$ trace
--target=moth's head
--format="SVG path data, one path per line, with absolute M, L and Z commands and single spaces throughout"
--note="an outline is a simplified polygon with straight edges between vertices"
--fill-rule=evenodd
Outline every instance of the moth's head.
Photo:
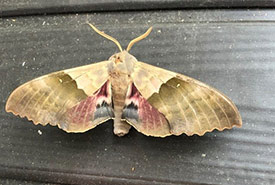
M 126 58 L 129 57 L 133 56 L 128 53 L 134 44 L 139 41 L 145 38 L 149 35 L 152 30 L 152 27 L 149 28 L 145 33 L 138 37 L 132 40 L 128 45 L 126 50 L 123 50 L 119 42 L 114 38 L 99 30 L 96 27 L 89 23 L 87 23 L 88 25 L 94 29 L 94 31 L 95 31 L 102 36 L 114 42 L 118 47 L 120 51 L 120 52 L 113 55 L 110 59 L 113 57 L 117 58 L 115 60 L 116 64 L 117 63 L 125 61 Z
M 109 58 L 110 64 L 109 62 L 108 68 L 110 72 L 115 71 L 119 71 L 120 73 L 124 73 L 128 74 L 132 73 L 135 65 L 137 61 L 137 60 L 134 56 L 130 54 L 125 50 L 124 51 L 117 53 L 113 55 Z
M 109 61 L 111 61 L 115 64 L 119 64 L 132 62 L 134 62 L 138 60 L 132 55 L 127 52 L 129 51 L 124 50 L 124 51 L 117 53 L 113 55 L 109 58 Z

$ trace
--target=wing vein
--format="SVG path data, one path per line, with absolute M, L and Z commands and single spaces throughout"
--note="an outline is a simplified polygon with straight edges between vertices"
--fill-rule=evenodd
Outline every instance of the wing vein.
M 202 112 L 207 121 L 208 124 L 210 128 L 211 126 L 210 122 L 206 114 L 201 106 L 194 100 L 194 101 L 199 108 Z M 192 94 L 190 92 L 190 96 L 193 98 L 194 98 Z M 196 96 L 197 94 L 201 99 L 202 97 L 198 94 L 196 92 Z M 195 92 L 195 91 L 192 87 L 194 94 Z
M 161 99 L 161 95 L 159 99 L 160 100 L 162 105 L 164 106 L 161 106 L 165 108 L 163 109 L 166 109 L 166 112 L 169 112 L 166 107 L 164 103 L 162 97 Z M 167 119 L 167 123 L 169 127 L 170 129 L 171 127 L 170 123 L 164 114 L 166 121 Z M 171 130 L 168 131 L 171 133 Z M 157 110 L 159 111 L 158 108 Z
M 226 117 L 227 121 L 229 125 L 229 128 L 231 126 L 230 121 L 226 113 L 222 107 L 219 103 L 219 102 L 214 99 L 215 102 L 220 108 Z M 222 127 L 221 126 L 221 128 L 222 128 Z
M 22 100 L 31 92 L 29 91 L 23 95 L 17 102 L 16 105 L 19 105 Z
M 79 121 L 81 120 L 82 112 L 84 108 L 88 101 L 87 99 L 85 102 L 84 100 L 84 103 L 81 108 L 77 118 Z M 81 100 L 79 104 L 80 106 L 81 102 Z M 85 116 L 87 112 L 88 111 L 86 111 Z M 84 118 L 83 120 L 85 121 Z
M 202 98 L 206 103 L 211 110 L 214 114 L 219 124 L 220 128 L 222 128 L 222 125 L 218 116 L 216 112 L 208 102 L 202 97 Z M 208 94 L 207 91 L 206 93 L 204 89 L 201 90 L 203 91 L 207 94 Z M 216 102 L 215 101 L 215 103 L 216 103 Z
M 194 108 L 193 106 L 187 98 L 180 92 L 180 94 L 188 104 L 192 111 L 197 121 L 197 123 L 201 131 L 202 131 L 202 127 L 199 120 L 198 119 L 196 115 L 197 113 Z M 170 85 L 169 84 L 170 87 L 175 89 L 176 91 L 178 90 L 174 87 Z M 178 103 L 176 100 L 177 104 L 178 104 Z
M 30 111 L 29 110 L 30 114 L 31 114 L 33 110 L 39 102 L 41 99 L 42 98 L 44 98 L 42 97 L 46 94 L 45 93 L 41 93 L 41 94 L 38 98 L 34 105 L 32 107 Z
M 88 114 L 90 111 L 90 109 L 92 104 L 90 102 L 86 110 L 86 112 L 84 116 L 84 120 L 86 123 Z M 88 98 L 90 98 L 89 96 Z
M 23 112 L 29 104 L 34 96 L 38 94 L 36 93 L 39 93 L 39 90 L 34 93 L 33 94 L 29 99 L 27 102 L 24 106 L 22 110 L 21 111 Z

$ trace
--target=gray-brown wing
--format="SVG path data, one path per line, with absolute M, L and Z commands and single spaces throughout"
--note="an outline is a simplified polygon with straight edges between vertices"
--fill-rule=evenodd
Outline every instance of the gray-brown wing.
M 49 123 L 50 125 L 57 126 L 68 132 L 84 132 L 107 120 L 112 118 L 111 93 L 111 85 L 108 80 L 109 76 L 107 68 L 108 61 L 102 62 L 52 73 L 32 80 L 20 86 L 12 92 L 6 103 L 6 111 L 22 117 L 26 117 L 31 120 L 36 124 L 40 123 L 40 124 L 45 125 Z
M 140 62 L 136 67 L 135 71 L 132 75 L 133 81 L 138 91 L 148 102 L 162 114 L 163 114 L 168 122 L 169 127 L 161 127 L 158 129 L 167 129 L 162 136 L 155 132 L 152 132 L 149 127 L 145 125 L 138 130 L 146 134 L 163 137 L 169 135 L 179 135 L 183 133 L 190 135 L 196 134 L 198 135 L 202 135 L 215 129 L 220 130 L 232 128 L 234 126 L 241 126 L 242 122 L 241 117 L 234 103 L 226 96 L 217 90 L 203 83 L 189 77 L 166 70 Z M 138 127 L 136 123 L 131 123 L 134 127 Z

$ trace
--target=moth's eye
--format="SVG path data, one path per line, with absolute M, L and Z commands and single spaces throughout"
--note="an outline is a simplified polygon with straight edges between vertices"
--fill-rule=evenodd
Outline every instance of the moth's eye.
M 115 55 L 115 63 L 117 63 L 122 62 L 121 58 L 118 56 L 116 57 Z

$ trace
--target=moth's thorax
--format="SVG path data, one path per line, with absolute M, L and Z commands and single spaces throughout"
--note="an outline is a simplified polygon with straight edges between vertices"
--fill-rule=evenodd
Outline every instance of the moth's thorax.
M 123 74 L 121 73 L 130 74 L 133 72 L 135 64 L 136 64 L 137 60 L 134 56 L 130 54 L 126 51 L 122 51 L 122 52 L 117 53 L 113 55 L 109 58 L 110 63 L 108 67 L 109 73 L 118 73 Z
M 120 119 L 125 102 L 125 101 L 127 90 L 129 86 L 132 82 L 131 75 L 133 72 L 135 63 L 137 62 L 136 58 L 131 55 L 126 51 L 124 51 L 115 54 L 109 58 L 110 63 L 109 64 L 108 69 L 109 75 L 109 79 L 111 83 L 112 89 L 112 94 L 114 106 L 114 112 L 116 117 Z

